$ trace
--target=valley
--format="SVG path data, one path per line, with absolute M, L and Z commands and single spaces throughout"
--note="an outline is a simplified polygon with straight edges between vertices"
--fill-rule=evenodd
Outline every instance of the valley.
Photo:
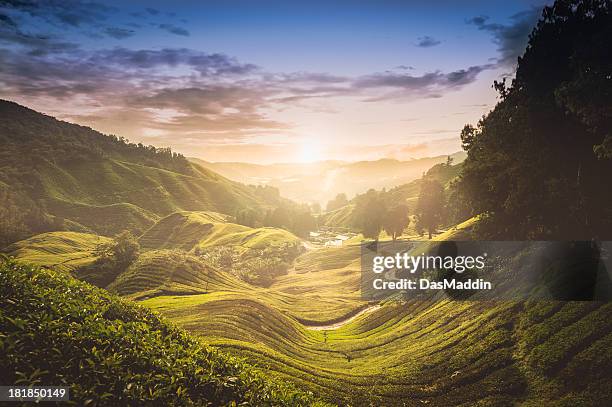
M 9 166 L 28 157 L 15 154 L 31 143 L 48 149 L 29 176 L 3 172 L 4 210 L 18 204 L 30 209 L 22 223 L 9 224 L 4 253 L 17 261 L 91 283 L 128 302 L 154 311 L 205 343 L 252 365 L 273 383 L 292 383 L 301 391 L 337 405 L 439 406 L 456 405 L 506 405 L 519 399 L 524 405 L 539 405 L 553 400 L 561 406 L 609 399 L 606 373 L 612 364 L 612 326 L 609 321 L 610 304 L 594 302 L 506 301 L 392 298 L 375 303 L 361 298 L 360 246 L 371 238 L 364 238 L 364 210 L 371 201 L 383 208 L 402 203 L 410 215 L 396 239 L 427 240 L 417 217 L 424 184 L 434 182 L 448 192 L 463 167 L 448 160 L 430 167 L 422 177 L 380 192 L 371 190 L 309 220 L 304 207 L 283 198 L 273 188 L 248 186 L 227 179 L 167 151 L 148 149 L 43 116 L 4 101 L 0 111 L 40 123 L 46 134 L 62 134 L 64 138 L 29 138 L 16 121 L 3 121 L 3 134 L 13 155 L 0 156 Z M 457 223 L 439 222 L 433 229 L 433 241 L 470 240 L 482 219 L 477 215 Z M 94 157 L 77 146 L 88 137 L 107 152 Z M 499 274 L 521 270 L 520 253 L 508 253 L 511 260 Z M 70 148 L 72 160 L 53 159 L 48 150 Z M 392 239 L 387 227 L 378 234 L 380 241 Z
M 360 298 L 360 244 L 350 244 L 340 247 L 319 247 L 304 251 L 295 258 L 286 274 L 276 276 L 269 286 L 252 285 L 223 268 L 211 267 L 199 253 L 199 249 L 221 245 L 247 251 L 251 247 L 272 248 L 299 242 L 293 235 L 270 229 L 260 231 L 225 222 L 220 214 L 179 212 L 159 221 L 139 238 L 144 250 L 133 264 L 106 287 L 109 291 L 131 299 L 161 314 L 211 345 L 243 358 L 273 378 L 294 383 L 302 390 L 311 391 L 334 404 L 351 405 L 466 405 L 484 401 L 492 405 L 503 405 L 518 398 L 528 405 L 553 400 L 570 404 L 578 400 L 602 398 L 607 390 L 604 372 L 597 374 L 587 365 L 595 358 L 600 367 L 612 361 L 609 349 L 612 333 L 607 316 L 612 310 L 607 303 L 553 302 L 388 300 L 381 303 L 368 303 Z M 64 231 L 37 236 L 9 247 L 9 252 L 20 261 L 78 273 L 79 267 L 93 261 L 90 241 L 104 238 Z M 460 239 L 472 222 L 441 234 L 437 238 Z M 567 381 L 587 368 L 590 381 Z
M 210 407 L 612 407 L 612 53 L 612 0 L 554 0 L 543 2 L 255 2 L 154 2 L 12 1 L 0 1 L 0 403 L 106 407 L 129 406 Z M 68 400 L 24 399 L 21 395 L 40 394 L 58 385 Z

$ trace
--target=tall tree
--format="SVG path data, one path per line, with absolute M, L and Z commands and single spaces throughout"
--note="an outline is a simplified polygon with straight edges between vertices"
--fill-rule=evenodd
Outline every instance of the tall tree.
M 398 204 L 389 209 L 385 214 L 383 222 L 383 228 L 388 235 L 395 241 L 398 237 L 402 235 L 403 231 L 407 228 L 410 222 L 409 211 L 408 206 L 404 204 Z
M 429 235 L 430 240 L 436 229 L 442 222 L 444 214 L 445 202 L 444 189 L 440 182 L 434 179 L 424 177 L 421 184 L 421 188 L 416 211 L 417 227 L 420 230 L 427 230 Z
M 385 204 L 380 195 L 380 193 L 370 188 L 366 193 L 355 198 L 355 209 L 354 216 L 357 228 L 359 229 L 365 238 L 368 238 L 378 240 L 382 227 L 386 212 Z

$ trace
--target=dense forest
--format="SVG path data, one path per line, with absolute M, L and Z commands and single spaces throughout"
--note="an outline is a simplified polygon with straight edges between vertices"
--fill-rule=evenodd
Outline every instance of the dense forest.
M 457 187 L 455 204 L 464 216 L 481 215 L 478 232 L 481 237 L 548 239 L 609 239 L 612 231 L 612 189 L 609 184 L 612 173 L 612 49 L 612 8 L 609 1 L 601 0 L 562 1 L 544 9 L 542 17 L 532 33 L 525 54 L 519 58 L 515 77 L 509 85 L 505 80 L 493 84 L 501 99 L 495 108 L 474 126 L 467 124 L 461 133 L 462 144 L 468 154 Z

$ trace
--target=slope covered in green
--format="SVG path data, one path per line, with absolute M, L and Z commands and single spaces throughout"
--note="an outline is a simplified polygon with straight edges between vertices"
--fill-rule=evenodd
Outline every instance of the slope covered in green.
M 243 357 L 262 368 L 268 376 L 290 381 L 335 403 L 355 405 L 505 405 L 520 401 L 525 405 L 607 405 L 612 399 L 608 384 L 612 370 L 610 304 L 594 302 L 514 301 L 388 301 L 376 304 L 366 302 L 360 295 L 360 246 L 347 246 L 311 249 L 297 257 L 286 275 L 277 276 L 269 286 L 252 286 L 222 267 L 213 266 L 208 256 L 199 254 L 196 246 L 189 252 L 176 248 L 147 250 L 107 288 L 111 291 L 142 302 L 146 306 L 159 311 L 184 328 L 202 337 L 206 342 Z M 16 244 L 23 260 L 38 260 L 38 264 L 58 264 L 53 256 L 68 256 L 70 251 L 63 246 L 70 235 L 75 247 L 86 254 L 92 235 L 48 234 Z M 472 228 L 479 219 L 473 218 L 451 229 L 436 239 L 460 239 L 466 228 Z M 242 232 L 227 232 L 227 242 L 219 246 L 203 246 L 203 250 L 222 248 L 240 248 Z M 521 253 L 510 254 L 508 265 L 495 276 L 503 278 L 503 272 L 521 273 Z M 197 218 L 204 224 L 219 220 L 215 214 L 182 213 L 180 219 L 187 218 L 186 226 Z M 223 241 L 224 233 L 220 231 L 213 243 Z M 369 311 L 354 319 L 350 319 L 364 309 Z
M 241 209 L 266 207 L 265 197 L 256 194 L 253 188 L 229 180 L 211 171 L 190 163 L 182 156 L 167 149 L 130 143 L 122 138 L 104 135 L 89 128 L 60 121 L 8 101 L 0 101 L 0 181 L 0 206 L 4 222 L 12 221 L 4 227 L 0 242 L 2 246 L 37 232 L 56 230 L 86 231 L 110 236 L 126 228 L 137 234 L 142 233 L 161 217 L 180 210 L 208 210 L 231 214 Z
M 139 240 L 144 249 L 179 249 L 187 251 L 202 249 L 217 246 L 229 246 L 247 249 L 262 249 L 270 246 L 291 245 L 297 245 L 301 240 L 292 233 L 282 229 L 269 227 L 253 228 L 229 222 L 227 215 L 211 212 L 195 212 L 183 211 L 170 214 L 156 223 L 141 236 Z
M 609 386 L 612 366 L 612 323 L 609 319 L 612 305 L 604 302 L 403 300 L 383 302 L 355 320 L 349 318 L 368 305 L 360 297 L 359 251 L 348 248 L 329 248 L 310 251 L 297 259 L 295 272 L 282 277 L 266 290 L 227 292 L 223 290 L 188 297 L 160 296 L 146 300 L 143 304 L 158 310 L 181 325 L 212 343 L 267 368 L 269 373 L 291 380 L 338 404 L 417 406 L 481 405 L 502 406 L 520 403 L 524 405 L 598 406 L 612 403 L 612 391 Z M 520 270 L 520 253 L 515 253 L 507 267 L 507 272 Z
M 383 201 L 391 206 L 399 204 L 406 204 L 411 215 L 415 213 L 422 182 L 422 178 L 404 184 L 379 193 Z M 356 212 L 355 197 L 348 205 L 330 212 L 322 214 L 320 218 L 320 224 L 329 227 L 354 229 L 357 222 L 358 224 L 358 215 Z M 432 179 L 440 182 L 445 188 L 449 187 L 451 181 L 457 177 L 461 172 L 462 164 L 448 165 L 443 163 L 435 165 L 424 174 L 428 179 Z
M 64 273 L 33 268 L 2 260 L 0 267 L 0 381 L 4 384 L 56 384 L 70 387 L 71 404 L 111 406 L 118 405 L 280 405 L 289 406 L 318 404 L 311 396 L 282 383 L 264 379 L 260 373 L 236 359 L 220 353 L 167 322 L 147 309 L 110 295 L 104 291 L 73 279 Z
M 7 247 L 6 251 L 12 256 L 19 258 L 27 259 L 27 263 L 37 266 L 45 266 L 60 271 L 74 272 L 81 268 L 91 265 L 96 259 L 95 249 L 100 245 L 109 243 L 111 239 L 101 236 L 86 233 L 70 232 L 47 232 L 15 243 Z
M 179 250 L 153 250 L 142 254 L 127 270 L 119 275 L 108 287 L 109 291 L 124 295 L 128 295 L 138 293 L 139 297 L 174 294 L 179 295 L 196 294 L 227 289 L 247 288 L 246 284 L 230 274 L 212 267 L 203 262 L 200 258 Z

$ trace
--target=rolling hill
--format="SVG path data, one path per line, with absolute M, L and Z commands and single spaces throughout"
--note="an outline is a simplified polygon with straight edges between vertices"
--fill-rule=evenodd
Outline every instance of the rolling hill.
M 233 214 L 239 209 L 269 207 L 272 203 L 249 187 L 229 180 L 209 170 L 188 162 L 185 158 L 167 149 L 130 143 L 121 138 L 101 134 L 89 128 L 60 121 L 11 102 L 0 100 L 0 143 L 3 147 L 0 153 L 0 214 L 6 223 L 9 218 L 13 221 L 4 226 L 0 242 L 2 246 L 37 232 L 57 230 L 68 230 L 106 235 L 112 235 L 126 228 L 139 235 L 163 217 L 180 210 L 200 211 L 205 210 Z
M 258 371 L 237 359 L 219 352 L 179 329 L 145 308 L 119 298 L 70 277 L 65 273 L 28 267 L 0 258 L 0 334 L 2 339 L 0 379 L 1 383 L 17 383 L 23 379 L 29 384 L 52 384 L 70 387 L 70 401 L 76 405 L 114 406 L 119 405 L 265 405 L 296 406 L 325 405 L 311 396 L 284 383 L 266 378 Z
M 612 325 L 606 316 L 612 311 L 611 304 L 603 302 L 515 301 L 387 300 L 355 319 L 350 318 L 369 304 L 360 299 L 359 247 L 314 249 L 297 258 L 295 271 L 278 279 L 268 290 L 221 292 L 184 297 L 159 296 L 145 300 L 144 304 L 161 312 L 187 329 L 201 336 L 211 343 L 265 367 L 269 374 L 287 379 L 324 396 L 328 400 L 342 405 L 437 406 L 460 405 L 509 405 L 518 402 L 523 405 L 606 405 L 612 401 L 612 393 L 608 387 L 612 357 L 609 348 L 612 338 Z M 508 269 L 519 272 L 521 253 L 512 254 Z M 323 306 L 330 307 L 333 301 L 335 313 L 317 311 Z M 467 225 L 463 225 L 446 237 L 451 237 Z
M 164 248 L 149 248 L 109 286 L 109 290 L 121 294 L 157 311 L 210 344 L 257 365 L 270 378 L 291 382 L 336 404 L 406 406 L 490 405 L 501 406 L 519 402 L 523 405 L 608 405 L 612 400 L 608 373 L 612 367 L 612 325 L 608 317 L 612 310 L 609 302 L 515 301 L 388 300 L 372 305 L 360 295 L 360 245 L 312 249 L 298 256 L 288 274 L 279 276 L 267 288 L 251 285 L 214 266 L 196 253 L 197 244 L 188 252 L 163 241 Z M 174 230 L 177 243 L 202 225 L 221 224 L 218 213 L 183 213 L 169 218 L 174 226 L 162 230 Z M 56 250 L 57 236 L 50 234 L 19 243 L 23 261 Z M 522 273 L 521 252 L 511 254 L 504 270 L 499 270 L 496 278 L 502 278 L 505 272 Z M 479 219 L 473 218 L 441 235 L 437 239 L 459 239 L 465 228 L 471 228 Z M 223 247 L 240 246 L 244 232 L 218 230 L 219 238 L 229 236 Z M 90 237 L 74 238 L 76 249 L 86 253 Z M 209 230 L 205 228 L 201 240 L 206 241 Z M 66 257 L 66 250 L 58 250 L 58 257 Z M 49 250 L 43 247 L 44 239 L 49 239 Z M 50 256 L 47 260 L 51 265 L 58 263 Z

